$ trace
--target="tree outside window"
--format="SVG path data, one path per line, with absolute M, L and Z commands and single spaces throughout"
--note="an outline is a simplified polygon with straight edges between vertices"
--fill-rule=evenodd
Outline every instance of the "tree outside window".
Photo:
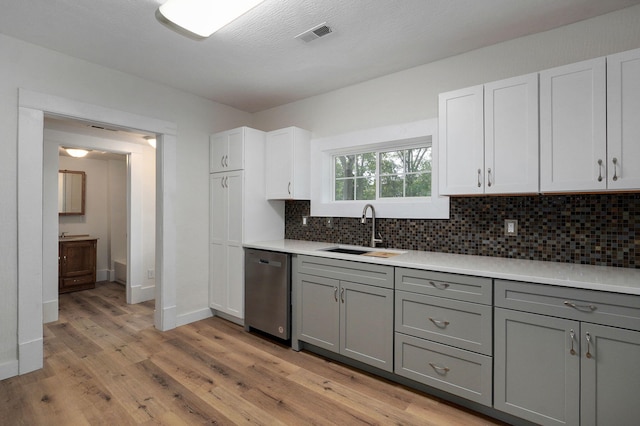
M 372 152 L 356 154 L 334 156 L 334 201 L 349 200 L 373 200 L 380 198 L 431 197 L 431 184 L 432 166 L 431 147 L 422 147 L 381 152 Z

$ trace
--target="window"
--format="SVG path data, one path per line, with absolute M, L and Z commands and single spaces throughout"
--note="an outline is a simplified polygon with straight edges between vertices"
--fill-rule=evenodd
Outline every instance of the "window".
M 449 198 L 438 195 L 438 133 L 437 118 L 362 130 L 312 139 L 310 149 L 311 164 L 310 169 L 311 215 L 329 217 L 361 217 L 364 204 L 373 203 L 376 210 L 376 218 L 449 219 Z
M 424 145 L 405 149 L 398 149 L 340 155 L 333 155 L 334 189 L 334 201 L 361 200 L 372 200 L 390 198 L 431 197 L 432 150 L 430 146 Z

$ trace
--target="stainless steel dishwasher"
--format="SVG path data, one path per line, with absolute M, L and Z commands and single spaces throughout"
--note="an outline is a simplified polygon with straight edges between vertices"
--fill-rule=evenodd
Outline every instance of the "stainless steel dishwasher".
M 291 327 L 291 288 L 290 255 L 286 253 L 274 252 L 252 249 L 245 249 L 245 330 L 256 329 L 285 340 L 290 339 Z

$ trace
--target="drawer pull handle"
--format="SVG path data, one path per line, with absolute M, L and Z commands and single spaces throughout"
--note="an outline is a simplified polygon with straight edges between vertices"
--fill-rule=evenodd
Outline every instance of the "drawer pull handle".
M 341 291 L 341 297 L 340 295 L 342 303 L 345 303 L 345 296 L 344 298 L 345 292 L 345 288 L 342 288 Z
M 572 302 L 566 301 L 564 301 L 564 305 L 571 307 L 575 309 L 584 311 L 587 310 L 591 311 L 595 311 L 597 308 L 596 306 L 591 304 L 587 305 L 582 305 L 576 304 Z
M 445 374 L 451 370 L 447 367 L 445 367 L 439 366 L 433 363 L 429 362 L 429 364 L 438 374 L 443 375 L 447 375 Z
M 450 284 L 446 283 L 437 283 L 433 281 L 429 281 L 429 284 L 435 288 L 437 289 L 444 290 L 448 288 Z
M 592 355 L 590 351 L 590 346 L 592 345 L 591 336 L 589 332 L 586 332 L 585 336 L 587 343 L 587 347 L 586 358 L 592 358 Z
M 437 320 L 431 317 L 427 318 L 434 324 L 438 327 L 443 329 L 447 327 L 450 323 L 451 322 Z
M 338 300 L 338 288 L 336 287 L 334 287 L 334 298 L 337 303 Z

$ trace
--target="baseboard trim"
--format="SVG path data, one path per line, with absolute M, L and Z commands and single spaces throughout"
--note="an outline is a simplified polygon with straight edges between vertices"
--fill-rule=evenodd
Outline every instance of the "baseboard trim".
M 213 313 L 210 308 L 205 308 L 200 310 L 194 311 L 187 313 L 178 315 L 176 319 L 176 326 L 180 326 L 195 322 L 201 320 L 208 318 L 213 317 Z
M 43 338 L 41 337 L 31 341 L 19 343 L 18 351 L 19 357 L 19 374 L 21 375 L 43 368 L 44 351 L 43 350 Z
M 59 308 L 58 299 L 54 300 L 46 301 L 43 302 L 43 323 L 48 323 L 56 321 L 59 319 L 58 312 Z
M 140 286 L 131 286 L 131 304 L 135 304 L 155 299 L 155 286 L 144 287 Z
M 13 360 L 0 364 L 0 381 L 11 377 L 17 376 L 19 372 L 19 364 L 18 360 Z

